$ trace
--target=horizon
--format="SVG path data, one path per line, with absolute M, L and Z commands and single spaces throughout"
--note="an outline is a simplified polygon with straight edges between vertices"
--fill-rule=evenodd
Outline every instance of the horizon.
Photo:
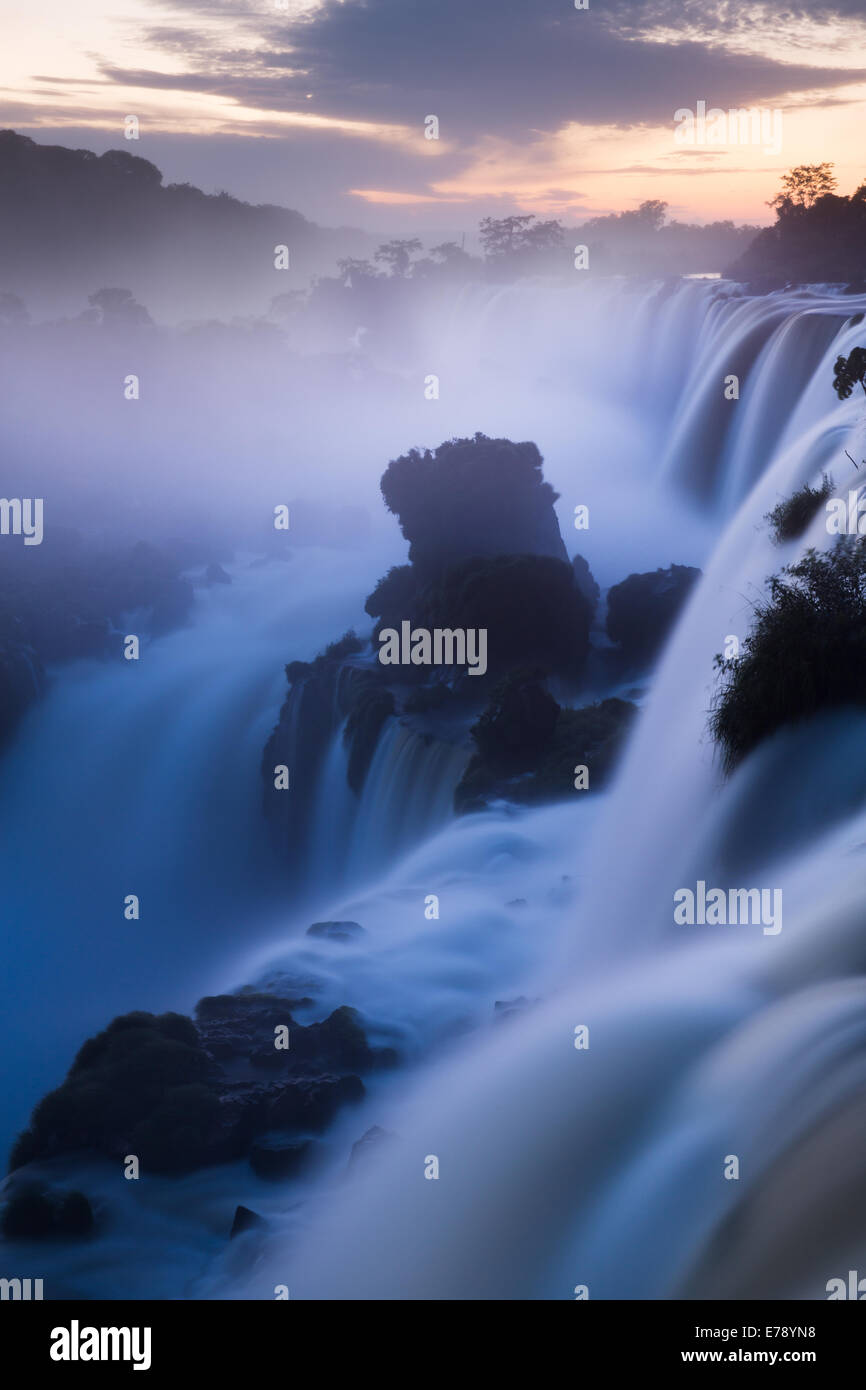
M 73 15 L 50 0 L 38 35 L 5 5 L 8 39 L 2 63 L 1 123 L 37 141 L 95 151 L 124 147 L 158 165 L 167 182 L 189 182 L 211 194 L 224 190 L 245 201 L 295 208 L 320 225 L 356 227 L 372 235 L 403 231 L 458 236 L 485 217 L 529 213 L 573 223 L 633 208 L 661 194 L 672 220 L 701 224 L 721 220 L 763 225 L 773 222 L 768 200 L 786 169 L 834 156 L 840 192 L 850 192 L 864 179 L 858 140 L 866 102 L 866 68 L 856 62 L 866 39 L 866 19 L 855 0 L 787 4 L 766 0 L 742 14 L 724 0 L 701 6 L 694 0 L 617 0 L 579 10 L 560 0 L 544 0 L 530 10 L 516 0 L 463 9 L 451 0 L 431 10 L 387 0 L 339 5 L 335 0 L 277 0 L 265 7 L 126 0 L 109 16 L 90 0 Z M 678 137 L 677 112 L 703 103 L 711 110 L 758 110 L 777 117 L 780 139 L 745 144 L 733 139 L 684 145 Z M 140 120 L 140 139 L 126 144 L 123 122 L 131 114 Z M 424 122 L 436 115 L 439 138 L 430 138 Z

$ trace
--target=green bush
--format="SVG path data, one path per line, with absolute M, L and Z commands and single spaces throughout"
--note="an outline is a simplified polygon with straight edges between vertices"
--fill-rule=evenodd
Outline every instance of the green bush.
M 754 625 L 738 658 L 725 659 L 719 655 L 714 661 L 722 679 L 710 716 L 710 730 L 721 749 L 725 771 L 730 771 L 755 747 L 781 727 L 810 717 L 823 710 L 847 705 L 866 706 L 866 547 L 859 537 L 841 537 L 829 552 L 808 551 L 800 561 L 769 580 L 769 599 L 756 605 Z

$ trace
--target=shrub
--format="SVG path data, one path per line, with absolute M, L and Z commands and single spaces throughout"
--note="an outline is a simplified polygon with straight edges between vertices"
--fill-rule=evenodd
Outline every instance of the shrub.
M 832 478 L 824 473 L 821 484 L 818 488 L 812 488 L 807 484 L 789 497 L 779 502 L 765 517 L 771 527 L 776 542 L 781 544 L 799 537 L 803 534 L 816 513 L 832 494 L 834 486 Z
M 841 537 L 829 552 L 808 551 L 800 561 L 769 580 L 769 600 L 756 604 L 754 625 L 738 658 L 714 659 L 722 678 L 710 716 L 710 730 L 721 748 L 725 771 L 731 771 L 752 749 L 782 726 L 805 719 L 825 709 L 849 705 L 866 706 L 866 547 L 859 537 Z

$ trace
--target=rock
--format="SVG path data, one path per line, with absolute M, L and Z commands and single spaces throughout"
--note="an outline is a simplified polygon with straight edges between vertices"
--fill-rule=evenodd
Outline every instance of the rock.
M 93 1212 L 89 1201 L 85 1195 L 79 1191 L 69 1191 L 59 1194 L 57 1204 L 55 1226 L 58 1233 L 70 1236 L 84 1236 L 92 1230 L 94 1223 Z
M 207 566 L 204 575 L 205 582 L 209 585 L 218 584 L 232 584 L 231 577 L 220 564 L 213 562 Z
M 237 1205 L 229 1236 L 231 1240 L 249 1230 L 254 1229 L 265 1229 L 268 1224 L 262 1216 L 243 1205 Z
M 574 682 L 586 666 L 594 605 L 579 588 L 572 567 L 565 561 L 546 554 L 504 554 L 457 561 L 421 592 L 411 611 L 402 615 L 419 629 L 486 630 L 487 668 L 484 675 L 469 676 L 463 667 L 440 668 L 439 679 L 443 674 L 474 698 L 514 670 L 538 667 L 545 673 Z M 399 667 L 401 682 L 430 680 L 430 669 L 422 666 Z
M 22 1184 L 13 1194 L 3 1210 L 2 1217 L 2 1233 L 6 1239 L 17 1239 L 47 1236 L 51 1234 L 53 1225 L 53 1207 L 48 1198 L 45 1188 L 36 1184 Z
M 265 746 L 261 767 L 265 813 L 276 849 L 298 873 L 304 872 L 311 847 L 311 801 L 301 793 L 288 796 L 275 786 L 274 767 L 284 765 L 290 768 L 293 788 L 316 788 L 335 732 L 349 715 L 357 693 L 369 685 L 370 675 L 352 664 L 368 645 L 352 632 L 347 632 L 311 662 L 290 661 L 284 669 L 290 689 L 280 710 L 278 722 Z M 360 758 L 364 740 L 361 736 L 355 756 Z
M 0 640 L 0 746 L 8 740 L 25 712 L 44 692 L 46 685 L 45 674 L 40 661 L 33 647 L 15 640 L 5 641 Z
M 576 553 L 572 560 L 572 568 L 578 589 L 591 606 L 592 615 L 594 615 L 597 607 L 600 595 L 600 589 L 591 572 L 590 566 L 584 557 Z
M 700 574 L 699 569 L 674 564 L 667 569 L 659 569 L 651 573 L 633 574 L 608 591 L 606 633 L 620 648 L 631 666 L 647 665 L 655 659 Z
M 356 1103 L 363 1099 L 365 1092 L 361 1077 L 352 1074 L 343 1076 L 331 1075 L 297 1079 L 274 1094 L 267 1112 L 270 1124 L 275 1127 L 304 1131 L 321 1132 L 329 1125 L 340 1108 L 347 1103 Z
M 327 1128 L 341 1107 L 361 1100 L 365 1091 L 359 1073 L 394 1063 L 394 1050 L 370 1048 L 358 1012 L 346 1006 L 308 1027 L 295 1023 L 290 1008 L 309 1001 L 283 998 L 250 990 L 237 995 L 208 997 L 199 1002 L 197 1024 L 180 1015 L 124 1014 L 81 1048 L 63 1085 L 43 1098 L 13 1151 L 11 1167 L 78 1149 L 91 1149 L 119 1162 L 130 1152 L 139 1156 L 144 1171 L 174 1173 L 248 1156 L 254 1143 L 276 1131 L 300 1142 Z M 80 1202 L 69 1202 L 52 1220 L 71 1231 L 85 1220 Z M 289 1029 L 289 1049 L 275 1048 L 276 1027 Z M 34 1207 L 30 1220 L 38 1225 L 40 1212 Z
M 255 1140 L 250 1149 L 249 1159 L 252 1169 L 258 1176 L 271 1179 L 278 1179 L 296 1176 L 304 1167 L 309 1160 L 313 1141 L 279 1133 L 266 1134 Z
M 352 1145 L 349 1163 L 350 1169 L 360 1164 L 364 1164 L 385 1145 L 397 1137 L 375 1124 L 363 1134 L 361 1138 Z
M 341 942 L 347 942 L 364 935 L 364 928 L 354 921 L 326 921 L 312 924 L 306 931 L 306 935 Z
M 393 694 L 379 685 L 379 677 L 365 674 L 355 683 L 364 682 L 357 690 L 345 725 L 344 740 L 349 750 L 347 777 L 349 786 L 356 794 L 360 794 L 384 725 L 395 712 L 396 707 Z
M 529 1001 L 524 995 L 511 1000 L 498 1000 L 494 1002 L 494 1016 L 496 1022 L 502 1022 L 519 1014 L 529 1007 Z
M 577 709 L 561 709 L 531 676 L 523 686 L 519 675 L 510 678 L 516 688 L 503 695 L 500 686 L 472 732 L 477 750 L 469 762 L 455 791 L 455 810 L 461 814 L 485 809 L 492 802 L 506 800 L 521 804 L 538 804 L 575 795 L 575 766 L 588 768 L 588 792 L 605 786 L 637 709 L 632 703 L 614 698 Z M 550 731 L 551 706 L 557 717 Z M 537 708 L 539 716 L 534 720 L 529 716 Z
M 36 1183 L 21 1183 L 14 1190 L 3 1212 L 2 1233 L 8 1239 L 82 1237 L 90 1233 L 94 1224 L 93 1212 L 88 1198 L 80 1191 L 55 1189 Z
M 470 732 L 480 755 L 484 760 L 513 765 L 513 771 L 524 771 L 531 767 L 552 741 L 560 713 L 560 707 L 545 687 L 543 671 L 521 670 L 510 674 L 495 687 L 485 710 Z
M 409 559 L 423 583 L 440 577 L 449 566 L 476 556 L 531 555 L 567 560 L 554 505 L 558 496 L 543 478 L 543 461 L 535 443 L 490 438 L 478 433 L 472 438 L 452 439 L 441 444 L 435 451 L 414 449 L 389 463 L 380 484 L 387 509 L 397 515 L 403 536 L 410 542 Z

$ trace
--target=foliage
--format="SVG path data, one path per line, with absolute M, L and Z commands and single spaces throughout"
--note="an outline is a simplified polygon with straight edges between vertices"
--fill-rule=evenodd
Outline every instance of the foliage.
M 817 488 L 812 488 L 807 484 L 789 497 L 779 502 L 765 517 L 771 527 L 776 541 L 782 543 L 795 539 L 803 534 L 817 511 L 832 494 L 834 486 L 832 478 L 824 473 L 821 485 Z
M 786 567 L 769 581 L 769 597 L 755 606 L 755 623 L 738 658 L 715 657 L 721 677 L 710 718 L 710 730 L 721 749 L 724 767 L 729 772 L 764 739 L 783 726 L 799 721 L 826 709 L 850 705 L 866 707 L 866 545 L 859 537 L 841 537 L 832 549 L 821 554 L 810 548 L 797 564 Z
M 792 208 L 811 208 L 820 197 L 834 193 L 838 182 L 831 170 L 835 167 L 831 161 L 819 164 L 798 166 L 784 175 L 782 181 L 782 188 L 768 204 L 781 212 L 788 211 Z
M 841 401 L 850 397 L 856 385 L 860 385 L 866 394 L 866 348 L 858 347 L 853 349 L 847 358 L 840 355 L 834 365 L 834 373 L 833 388 Z

